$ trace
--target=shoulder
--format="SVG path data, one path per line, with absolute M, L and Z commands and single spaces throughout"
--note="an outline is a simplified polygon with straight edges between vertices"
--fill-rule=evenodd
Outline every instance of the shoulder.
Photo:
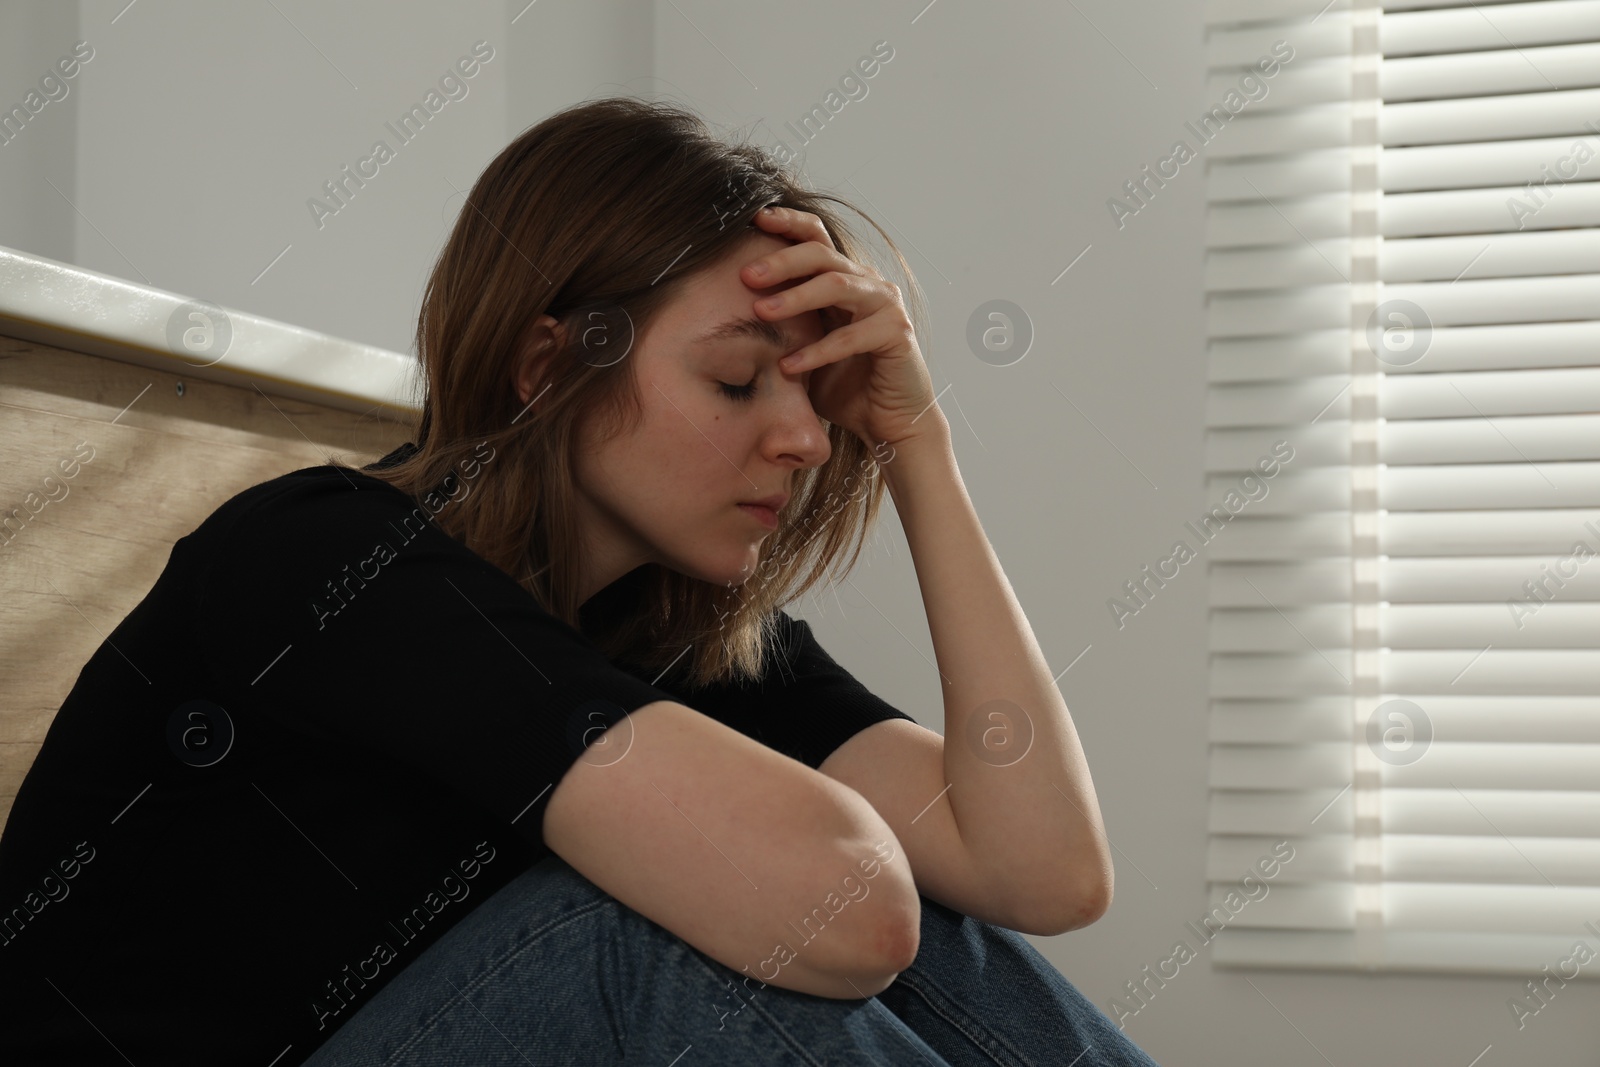
M 773 633 L 776 639 L 768 646 L 769 657 L 763 671 L 763 689 L 769 692 L 775 688 L 820 693 L 852 700 L 875 699 L 864 684 L 825 648 L 808 621 L 779 610 L 775 617 Z
M 843 670 L 822 645 L 809 622 L 781 610 L 776 613 L 772 632 L 775 638 L 767 645 L 774 658 L 773 667 L 781 662 L 784 668 Z M 769 666 L 768 675 L 773 672 Z
M 281 528 L 283 532 L 304 531 L 323 520 L 335 522 L 355 514 L 400 515 L 420 507 L 419 503 L 390 484 L 355 469 L 333 464 L 325 464 L 292 471 L 255 484 L 234 494 L 214 510 L 194 532 L 199 540 L 228 539 L 244 529 L 267 527 Z

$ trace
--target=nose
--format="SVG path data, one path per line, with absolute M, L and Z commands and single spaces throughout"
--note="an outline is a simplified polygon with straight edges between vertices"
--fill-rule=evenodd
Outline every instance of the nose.
M 822 421 L 811 404 L 806 383 L 795 379 L 783 383 L 779 388 L 783 395 L 766 437 L 766 451 L 775 463 L 786 463 L 800 469 L 819 467 L 830 459 L 832 447 Z

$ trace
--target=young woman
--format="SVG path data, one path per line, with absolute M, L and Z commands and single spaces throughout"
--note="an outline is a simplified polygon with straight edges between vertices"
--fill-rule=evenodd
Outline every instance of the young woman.
M 1095 922 L 1111 901 L 1111 866 L 1092 783 L 1070 716 L 967 498 L 907 308 L 831 208 L 753 146 L 722 143 L 689 111 L 611 98 L 568 109 L 525 131 L 492 162 L 470 193 L 425 291 L 416 340 L 428 390 L 413 439 L 369 467 L 307 467 L 240 492 L 177 544 L 161 580 L 89 663 L 57 716 L 0 841 L 0 907 L 31 900 L 0 944 L 8 1051 L 29 1063 L 132 1062 L 341 1065 L 706 1063 L 1153 1064 L 1016 932 L 1054 934 Z M 939 662 L 947 728 L 943 738 L 865 690 L 781 607 L 854 560 L 887 491 L 910 542 Z

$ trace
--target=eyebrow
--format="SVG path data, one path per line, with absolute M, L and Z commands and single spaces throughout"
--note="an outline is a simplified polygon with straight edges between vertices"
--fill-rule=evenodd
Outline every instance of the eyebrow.
M 763 343 L 771 347 L 788 349 L 796 346 L 788 331 L 775 322 L 752 318 L 734 318 L 726 321 L 692 340 L 692 344 L 706 344 L 732 339 L 749 339 Z

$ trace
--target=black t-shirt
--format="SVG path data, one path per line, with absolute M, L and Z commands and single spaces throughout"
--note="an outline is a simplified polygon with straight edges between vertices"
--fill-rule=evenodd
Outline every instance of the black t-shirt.
M 552 617 L 514 580 L 428 521 L 436 509 L 360 472 L 324 464 L 292 472 L 238 493 L 174 546 L 158 582 L 88 660 L 52 724 L 0 836 L 0 1062 L 8 1064 L 298 1064 L 450 926 L 549 851 L 542 838 L 543 815 L 555 783 L 605 728 L 653 700 L 676 699 L 814 768 L 859 729 L 904 714 L 872 694 L 818 646 L 807 624 L 779 612 L 781 645 L 761 683 L 673 691 L 652 685 L 653 672 L 609 661 L 580 632 Z M 582 625 L 625 602 L 642 567 L 585 602 Z M 406 444 L 378 462 L 394 463 L 414 447 Z

